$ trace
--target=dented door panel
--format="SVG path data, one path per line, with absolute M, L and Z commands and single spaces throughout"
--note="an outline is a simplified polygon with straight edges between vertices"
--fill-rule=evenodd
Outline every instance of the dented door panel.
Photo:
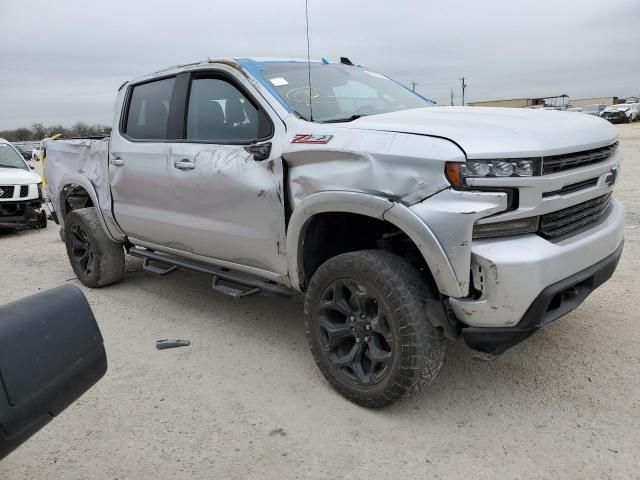
M 284 250 L 284 211 L 282 181 L 282 161 L 275 148 L 269 159 L 258 161 L 241 145 L 225 145 L 182 143 L 173 143 L 169 157 L 170 194 L 174 200 L 170 208 L 174 228 L 166 230 L 163 244 L 170 248 L 283 274 L 287 271 Z M 179 169 L 173 164 L 187 160 L 195 165 L 193 169 Z

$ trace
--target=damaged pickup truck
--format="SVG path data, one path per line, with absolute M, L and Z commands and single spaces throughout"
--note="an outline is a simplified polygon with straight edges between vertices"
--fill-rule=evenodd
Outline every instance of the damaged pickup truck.
M 368 407 L 384 406 L 433 381 L 441 366 L 448 340 L 460 337 L 483 358 L 492 359 L 552 321 L 571 311 L 613 274 L 623 247 L 623 206 L 611 195 L 622 158 L 615 128 L 602 119 L 559 112 L 490 108 L 438 107 L 384 75 L 353 64 L 344 58 L 339 62 L 240 58 L 216 60 L 170 68 L 124 84 L 118 92 L 112 136 L 101 140 L 60 140 L 47 142 L 46 185 L 56 219 L 62 227 L 70 262 L 79 279 L 87 286 L 100 287 L 122 280 L 126 253 L 143 259 L 144 270 L 162 275 L 183 268 L 211 274 L 213 290 L 238 297 L 256 294 L 290 295 L 294 290 L 305 294 L 304 312 L 307 338 L 316 363 L 331 384 L 348 399 Z

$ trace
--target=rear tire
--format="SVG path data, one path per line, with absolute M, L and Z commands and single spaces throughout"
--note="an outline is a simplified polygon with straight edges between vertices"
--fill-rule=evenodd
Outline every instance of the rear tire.
M 112 284 L 121 280 L 124 274 L 125 256 L 122 244 L 111 241 L 106 235 L 100 222 L 95 208 L 91 207 L 72 211 L 65 219 L 65 243 L 70 263 L 78 279 L 86 286 L 96 288 Z
M 430 324 L 426 315 L 425 300 L 433 294 L 417 269 L 398 256 L 387 251 L 367 250 L 343 254 L 332 258 L 319 267 L 310 281 L 305 300 L 305 323 L 307 340 L 316 363 L 323 374 L 336 390 L 351 401 L 365 407 L 376 408 L 388 405 L 432 382 L 436 377 L 442 365 L 446 346 L 442 333 Z

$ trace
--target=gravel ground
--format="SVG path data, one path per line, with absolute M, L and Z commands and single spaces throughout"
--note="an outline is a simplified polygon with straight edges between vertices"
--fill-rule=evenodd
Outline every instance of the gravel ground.
M 370 411 L 351 404 L 334 392 L 316 369 L 304 339 L 301 299 L 250 298 L 238 301 L 210 291 L 208 276 L 187 272 L 161 277 L 140 272 L 141 263 L 129 257 L 125 281 L 109 288 L 85 291 L 104 334 L 110 367 L 106 377 L 54 421 L 0 464 L 1 479 L 134 479 L 290 478 L 373 479 L 381 478 L 566 479 L 613 479 L 640 478 L 640 349 L 638 279 L 640 263 L 640 207 L 636 181 L 640 180 L 640 125 L 619 126 L 626 161 L 616 191 L 627 207 L 626 247 L 615 276 L 572 313 L 490 363 L 475 362 L 462 342 L 451 343 L 444 366 L 432 389 L 381 411 Z M 55 225 L 47 229 L 0 236 L 3 278 L 0 303 L 69 282 L 79 285 L 69 265 Z M 159 351 L 154 348 L 155 339 L 168 337 L 191 339 L 190 347 Z

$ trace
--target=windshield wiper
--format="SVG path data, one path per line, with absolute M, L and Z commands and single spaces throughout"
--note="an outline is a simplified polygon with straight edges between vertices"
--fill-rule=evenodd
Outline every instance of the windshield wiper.
M 6 165 L 0 164 L 0 168 L 11 168 L 20 169 L 23 167 L 20 167 L 12 165 Z
M 321 123 L 335 123 L 350 122 L 358 119 L 362 117 L 367 116 L 366 114 L 355 114 L 349 117 L 326 120 L 322 121 Z

